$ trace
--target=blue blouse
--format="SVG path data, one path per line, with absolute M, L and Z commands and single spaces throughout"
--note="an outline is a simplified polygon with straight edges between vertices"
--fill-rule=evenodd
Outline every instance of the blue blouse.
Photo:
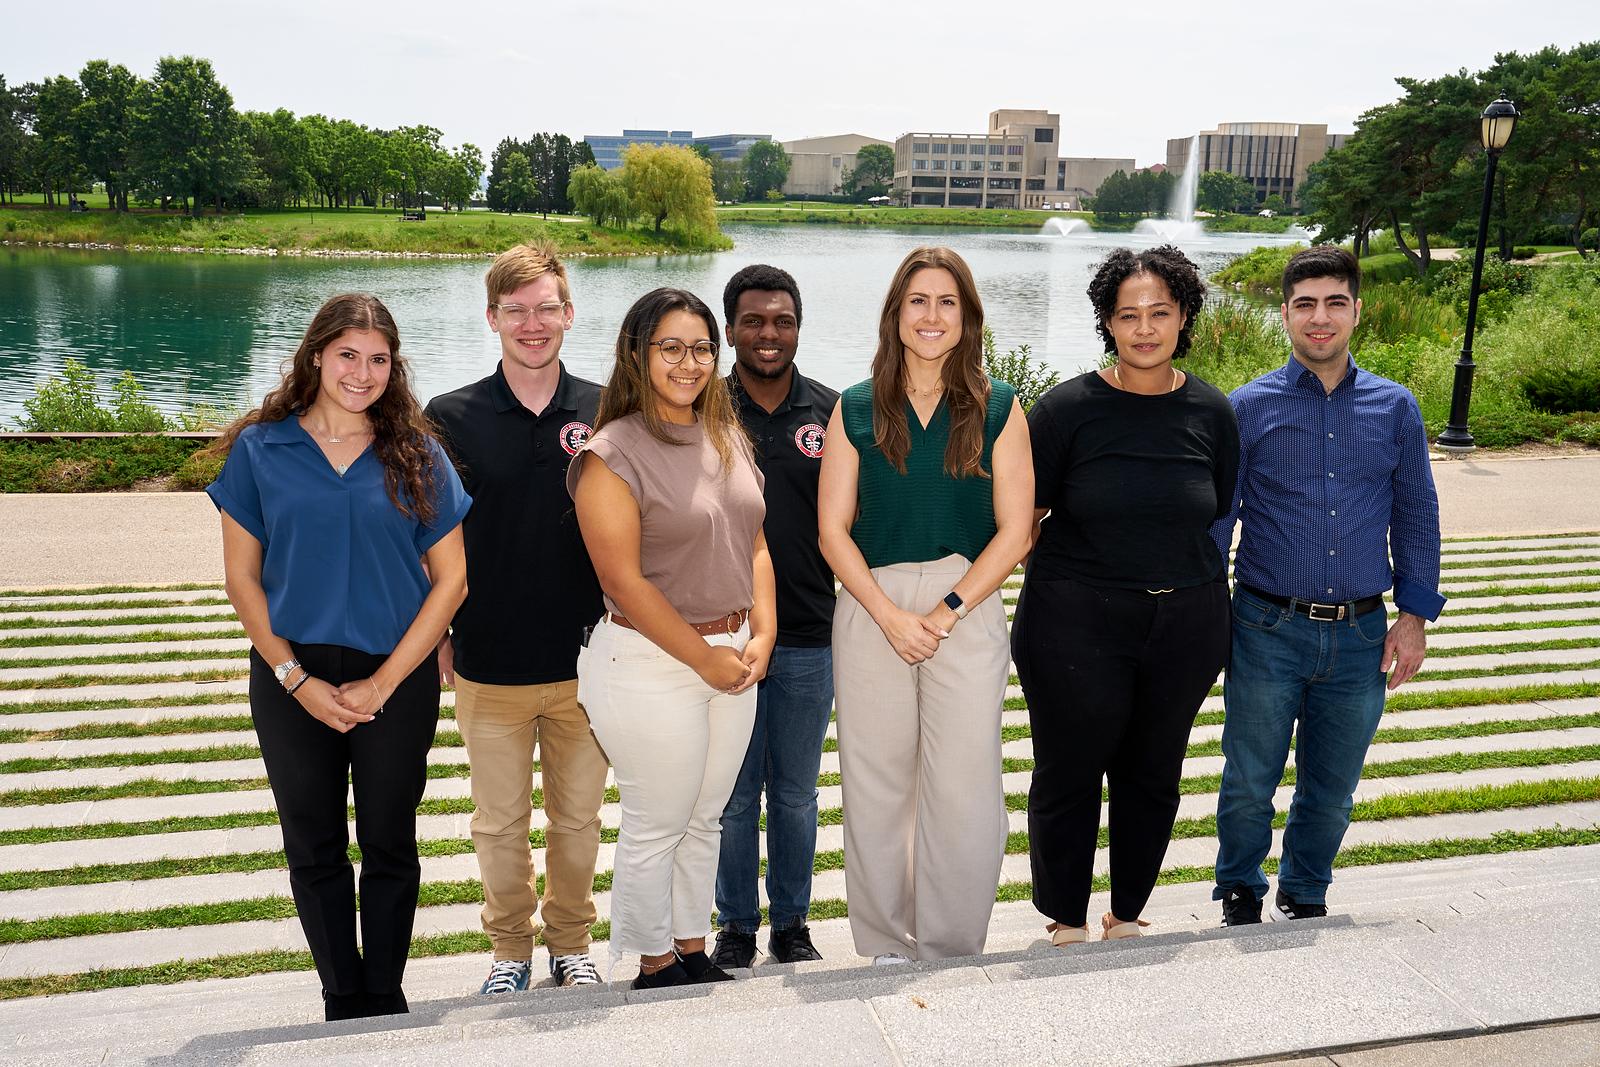
M 382 464 L 369 446 L 341 478 L 295 416 L 251 426 L 238 436 L 217 479 L 206 490 L 215 505 L 263 544 L 262 581 L 274 634 L 296 643 L 337 645 L 377 655 L 390 654 L 414 619 L 431 588 L 420 558 L 463 520 L 472 502 L 439 444 L 430 442 L 435 454 L 435 520 L 428 525 L 403 515 L 388 498 Z

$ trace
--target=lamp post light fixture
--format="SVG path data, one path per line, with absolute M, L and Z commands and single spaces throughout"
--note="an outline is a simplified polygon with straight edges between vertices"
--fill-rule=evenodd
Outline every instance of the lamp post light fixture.
M 1454 453 L 1469 453 L 1477 447 L 1467 425 L 1474 369 L 1472 346 L 1495 175 L 1499 155 L 1512 136 L 1519 114 L 1510 100 L 1502 92 L 1481 114 L 1481 142 L 1487 154 L 1487 167 L 1462 352 L 1455 366 L 1451 403 L 1447 426 L 1435 442 L 1441 450 Z

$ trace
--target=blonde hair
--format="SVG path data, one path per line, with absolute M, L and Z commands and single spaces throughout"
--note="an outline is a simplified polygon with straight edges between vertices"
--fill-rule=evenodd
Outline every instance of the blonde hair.
M 495 305 L 503 297 L 549 273 L 556 275 L 560 300 L 570 301 L 570 292 L 566 268 L 559 258 L 554 244 L 545 238 L 516 245 L 497 256 L 485 277 L 488 304 Z

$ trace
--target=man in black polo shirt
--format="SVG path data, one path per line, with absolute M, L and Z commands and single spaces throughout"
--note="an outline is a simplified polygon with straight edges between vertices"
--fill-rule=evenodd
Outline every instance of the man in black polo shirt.
M 759 683 L 756 719 L 749 749 L 724 813 L 716 893 L 720 927 L 714 959 L 722 967 L 749 967 L 753 961 L 760 918 L 757 892 L 759 853 L 758 824 L 763 786 L 767 796 L 767 887 L 770 909 L 769 954 L 779 962 L 820 959 L 807 929 L 817 828 L 817 777 L 833 700 L 831 629 L 835 601 L 834 578 L 818 547 L 817 488 L 826 426 L 839 394 L 799 374 L 793 366 L 801 318 L 801 300 L 795 281 L 785 270 L 754 264 L 735 273 L 724 292 L 727 340 L 736 350 L 736 364 L 727 382 L 765 478 L 766 533 L 777 582 L 778 639 L 765 680 Z
M 487 275 L 488 325 L 499 336 L 502 358 L 493 375 L 433 400 L 427 409 L 475 502 L 464 524 L 469 593 L 439 651 L 442 678 L 456 686 L 456 720 L 468 754 L 474 810 L 471 826 L 484 889 L 483 928 L 493 944 L 494 962 L 480 993 L 499 993 L 527 989 L 535 934 L 535 875 L 529 840 L 533 759 L 538 746 L 546 824 L 546 886 L 541 909 L 552 974 L 562 986 L 599 981 L 587 951 L 596 911 L 592 898 L 607 762 L 577 701 L 576 662 L 582 631 L 604 611 L 599 587 L 564 487 L 567 467 L 592 432 L 601 387 L 568 374 L 557 357 L 574 317 L 566 272 L 550 245 L 519 245 L 498 256 Z

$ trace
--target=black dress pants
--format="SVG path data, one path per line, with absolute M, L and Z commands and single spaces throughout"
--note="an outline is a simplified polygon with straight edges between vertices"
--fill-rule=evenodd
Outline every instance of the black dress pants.
M 1024 584 L 1012 632 L 1013 656 L 1028 705 L 1035 763 L 1028 808 L 1034 903 L 1041 913 L 1064 925 L 1083 926 L 1086 919 L 1100 819 L 1103 780 L 1108 786 L 1112 913 L 1123 922 L 1137 918 L 1147 903 L 1164 859 L 1179 801 L 1179 783 L 1190 731 L 1199 708 L 1226 662 L 1231 640 L 1227 585 L 1214 583 L 1163 593 L 1095 587 L 1073 580 L 1028 580 Z
M 387 701 L 381 715 L 342 734 L 311 716 L 282 688 L 261 656 L 252 650 L 249 692 L 253 719 L 280 820 L 296 908 L 325 992 L 342 998 L 364 993 L 382 997 L 400 992 L 409 949 L 420 878 L 416 838 L 416 810 L 425 789 L 427 758 L 437 726 L 440 698 L 437 659 L 428 655 Z M 334 685 L 370 677 L 386 658 L 338 646 L 291 644 L 296 657 L 313 676 Z M 361 852 L 360 900 L 361 952 L 357 949 L 355 883 L 348 854 L 347 791 L 353 786 L 357 837 Z

